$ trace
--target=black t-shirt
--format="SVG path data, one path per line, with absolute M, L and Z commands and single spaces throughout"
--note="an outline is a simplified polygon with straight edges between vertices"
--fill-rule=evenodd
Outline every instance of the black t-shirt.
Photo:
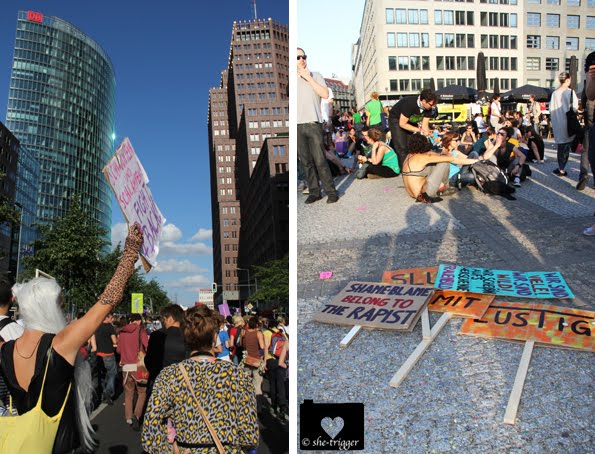
M 511 154 L 516 146 L 508 142 L 504 145 L 507 145 L 504 152 L 501 147 L 494 153 L 497 159 L 497 165 L 502 169 L 507 169 L 510 164 L 512 159 Z
M 423 109 L 420 113 L 420 109 L 418 105 L 418 100 L 419 96 L 408 96 L 403 98 L 390 109 L 389 119 L 391 123 L 399 123 L 401 114 L 410 119 L 408 120 L 409 124 L 416 125 L 421 122 L 422 118 L 432 118 L 432 109 Z
M 96 343 L 97 349 L 97 353 L 106 353 L 110 354 L 114 352 L 113 342 L 110 335 L 116 335 L 115 329 L 111 323 L 102 323 L 95 333 Z

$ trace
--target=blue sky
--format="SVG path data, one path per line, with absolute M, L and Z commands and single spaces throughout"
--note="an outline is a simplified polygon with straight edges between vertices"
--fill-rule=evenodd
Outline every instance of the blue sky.
M 128 136 L 150 179 L 149 186 L 156 202 L 167 221 L 161 240 L 158 267 L 147 276 L 161 282 L 171 298 L 180 304 L 190 306 L 196 301 L 198 288 L 209 287 L 213 279 L 207 121 L 208 89 L 219 85 L 221 71 L 227 67 L 233 20 L 248 20 L 254 18 L 251 0 L 234 0 L 215 5 L 199 1 L 175 0 L 164 2 L 149 2 L 142 0 L 110 0 L 92 1 L 70 0 L 2 0 L 0 19 L 0 121 L 5 122 L 9 84 L 18 10 L 34 11 L 66 20 L 96 41 L 110 56 L 116 70 L 116 144 Z M 258 0 L 257 5 L 258 18 L 270 18 L 288 24 L 288 1 Z M 114 198 L 112 237 L 115 243 L 125 237 L 126 230 L 122 214 Z
M 313 0 L 298 0 L 297 5 L 297 38 L 298 46 L 303 48 L 308 56 L 308 65 L 311 70 L 321 73 L 325 78 L 337 77 L 349 81 L 351 77 L 351 47 L 358 39 L 365 0 L 344 0 L 340 2 Z

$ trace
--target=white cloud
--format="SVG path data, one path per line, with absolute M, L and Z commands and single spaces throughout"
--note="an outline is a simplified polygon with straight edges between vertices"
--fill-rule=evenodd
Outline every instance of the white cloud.
M 193 275 L 165 283 L 165 287 L 176 288 L 184 288 L 190 290 L 194 290 L 198 291 L 199 288 L 206 287 L 210 287 L 211 285 L 210 279 L 204 275 Z
M 192 236 L 191 241 L 200 241 L 211 240 L 212 238 L 212 229 L 206 229 L 200 228 L 196 234 Z
M 208 271 L 202 268 L 188 260 L 179 260 L 171 259 L 169 260 L 158 261 L 156 265 L 154 270 L 157 272 L 189 273 L 204 272 Z
M 208 246 L 203 243 L 187 243 L 187 244 L 168 242 L 164 242 L 160 244 L 160 252 L 164 255 L 179 255 L 177 256 L 194 255 L 203 256 L 212 254 L 212 247 Z
M 174 242 L 179 241 L 182 237 L 182 231 L 178 227 L 173 224 L 166 224 L 163 228 L 160 237 L 160 241 L 167 242 Z
M 125 239 L 128 233 L 128 228 L 126 223 L 119 223 L 112 226 L 112 230 L 111 234 L 112 236 L 112 249 L 115 249 L 119 242 L 121 243 L 123 248 Z

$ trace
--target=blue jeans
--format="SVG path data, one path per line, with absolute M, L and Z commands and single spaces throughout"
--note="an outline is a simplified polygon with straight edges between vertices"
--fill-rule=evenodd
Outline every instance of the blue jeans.
M 327 196 L 334 195 L 337 193 L 329 167 L 323 152 L 322 136 L 323 132 L 321 123 L 305 123 L 297 125 L 297 135 L 298 157 L 305 171 L 310 196 L 319 197 L 321 194 L 319 180 Z
M 115 393 L 115 382 L 117 375 L 117 366 L 116 362 L 115 355 L 110 356 L 102 356 L 103 363 L 106 370 L 106 373 L 102 381 L 103 395 L 112 398 Z
M 558 169 L 562 171 L 564 170 L 568 161 L 571 150 L 572 142 L 564 143 L 557 144 L 557 153 Z

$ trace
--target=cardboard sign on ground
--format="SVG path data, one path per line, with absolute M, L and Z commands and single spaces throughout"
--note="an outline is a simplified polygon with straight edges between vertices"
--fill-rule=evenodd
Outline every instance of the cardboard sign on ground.
M 510 297 L 535 298 L 545 299 L 554 298 L 560 299 L 567 298 L 574 298 L 574 295 L 559 272 L 525 272 L 506 270 L 495 270 L 454 265 L 440 265 L 434 286 L 439 289 L 488 294 L 492 294 Z
M 420 312 L 432 294 L 434 289 L 425 286 L 395 285 L 373 282 L 363 282 L 355 281 L 349 283 L 330 303 L 325 305 L 321 311 L 314 315 L 313 320 L 319 322 L 350 326 L 359 325 L 365 327 L 381 329 L 411 331 L 419 318 Z
M 489 308 L 481 319 L 471 319 L 465 320 L 461 327 L 460 334 L 483 337 L 522 341 L 533 340 L 540 344 L 591 351 L 595 351 L 595 343 L 592 332 L 595 327 L 592 323 L 595 319 L 595 312 L 581 310 L 570 308 L 537 304 L 504 302 L 506 303 L 495 303 Z
M 417 268 L 412 268 L 399 270 L 387 271 L 384 272 L 382 282 L 387 283 L 401 285 L 418 285 L 433 286 L 438 269 L 438 267 L 421 267 Z
M 430 311 L 441 312 L 447 312 L 451 313 L 455 316 L 466 318 L 481 318 L 488 309 L 494 299 L 494 295 L 451 291 L 437 290 L 429 301 L 428 308 Z

